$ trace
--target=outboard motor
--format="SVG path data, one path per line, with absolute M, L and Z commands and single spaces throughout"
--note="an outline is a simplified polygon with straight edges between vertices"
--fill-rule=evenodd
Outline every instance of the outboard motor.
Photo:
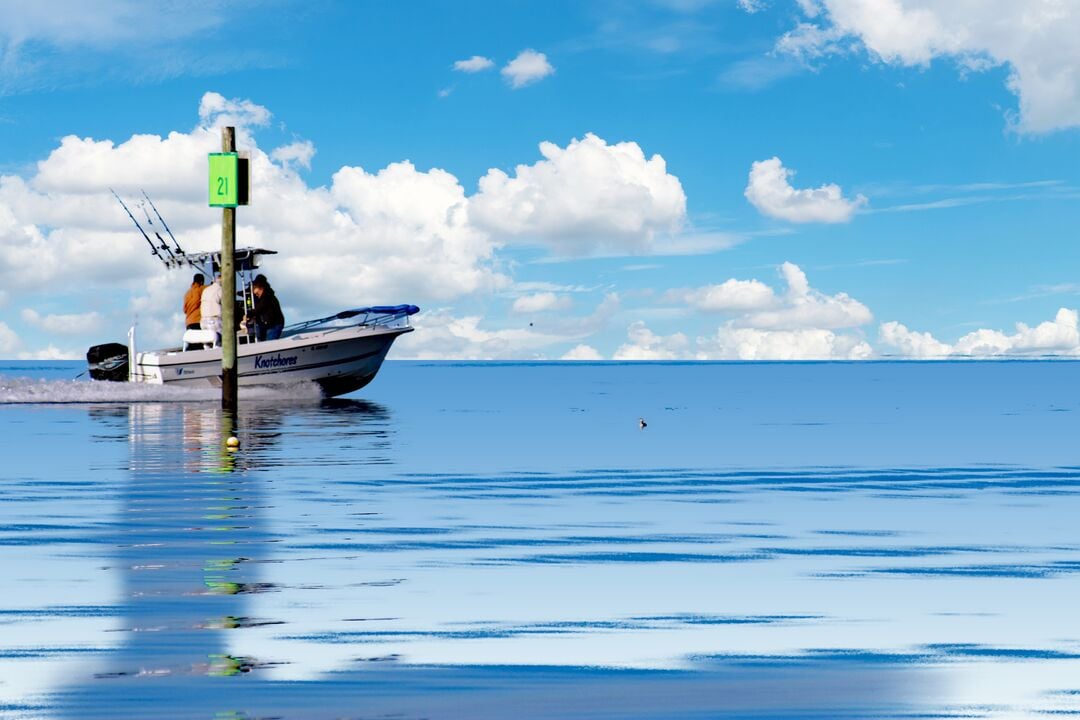
M 108 343 L 91 347 L 87 353 L 87 363 L 90 377 L 95 380 L 118 381 L 128 381 L 128 347 L 120 343 Z

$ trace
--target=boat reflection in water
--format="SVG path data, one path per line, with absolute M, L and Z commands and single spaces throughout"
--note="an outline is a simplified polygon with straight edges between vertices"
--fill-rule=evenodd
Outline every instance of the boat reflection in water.
M 294 511 L 281 483 L 325 464 L 327 479 L 342 471 L 336 464 L 392 465 L 390 411 L 379 404 L 341 400 L 302 404 L 242 403 L 238 418 L 202 405 L 142 403 L 90 409 L 94 420 L 126 435 L 130 453 L 122 501 L 103 541 L 113 549 L 105 571 L 121 578 L 115 646 L 95 658 L 92 672 L 51 696 L 51 706 L 71 718 L 326 718 L 359 717 L 504 718 L 593 717 L 597 718 L 740 717 L 751 711 L 771 717 L 886 717 L 910 711 L 909 699 L 927 693 L 926 672 L 881 657 L 703 659 L 683 669 L 650 670 L 566 665 L 410 665 L 395 653 L 370 657 L 361 638 L 353 646 L 354 662 L 313 674 L 304 672 L 305 657 L 270 655 L 296 645 L 290 620 L 256 611 L 277 605 L 300 617 L 320 590 L 319 585 L 268 581 L 266 569 L 275 567 L 274 578 L 288 577 L 276 564 L 304 559 L 287 551 L 293 543 L 316 547 L 310 536 L 337 531 L 312 517 L 307 538 L 290 534 L 296 525 L 275 521 Z M 312 433 L 308 448 L 351 434 L 362 437 L 366 457 L 342 459 L 340 447 L 295 456 L 297 434 Z M 407 577 L 380 588 L 387 605 L 363 608 L 376 621 L 399 612 L 391 598 L 408 591 Z M 334 558 L 359 583 L 370 578 L 370 555 L 340 552 Z M 334 608 L 340 619 L 318 617 L 324 625 L 356 627 L 355 607 Z M 553 601 L 573 605 L 573 588 L 550 588 Z M 318 655 L 330 646 L 310 640 L 305 652 Z M 224 440 L 233 435 L 241 439 L 239 451 L 227 450 Z M 366 490 L 361 482 L 349 501 L 362 504 Z M 247 634 L 280 642 L 247 642 Z M 266 657 L 242 648 L 270 648 Z M 272 605 L 254 601 L 276 595 Z M 481 628 L 489 619 L 477 616 L 475 624 Z M 324 554 L 333 554 L 333 543 L 326 542 Z M 415 531 L 439 534 L 435 527 Z

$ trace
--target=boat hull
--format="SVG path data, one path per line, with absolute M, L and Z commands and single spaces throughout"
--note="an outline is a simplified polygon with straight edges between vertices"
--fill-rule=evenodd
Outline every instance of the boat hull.
M 362 388 L 374 379 L 393 342 L 398 336 L 411 331 L 412 327 L 377 327 L 360 326 L 288 336 L 277 340 L 237 345 L 237 379 L 239 387 L 282 385 L 310 382 L 317 383 L 326 396 L 342 395 Z M 198 350 L 162 350 L 136 353 L 130 380 L 137 382 L 182 386 L 220 386 L 222 350 L 218 347 Z

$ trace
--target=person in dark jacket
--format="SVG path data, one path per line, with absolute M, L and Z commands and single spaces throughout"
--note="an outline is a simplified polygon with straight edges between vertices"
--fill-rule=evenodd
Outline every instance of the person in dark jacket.
M 260 274 L 252 281 L 252 291 L 255 299 L 254 306 L 249 314 L 249 321 L 253 321 L 255 325 L 256 339 L 259 341 L 279 339 L 284 326 L 284 317 L 278 300 L 274 291 L 265 277 Z

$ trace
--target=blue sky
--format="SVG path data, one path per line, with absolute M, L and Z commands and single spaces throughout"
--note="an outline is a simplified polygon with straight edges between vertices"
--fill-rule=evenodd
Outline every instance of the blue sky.
M 253 205 L 239 210 L 239 243 L 269 245 L 282 252 L 265 266 L 292 322 L 363 304 L 411 302 L 422 306 L 418 331 L 394 348 L 396 357 L 692 359 L 920 357 L 1079 354 L 1075 150 L 1080 103 L 1080 51 L 1073 47 L 1080 9 L 1046 0 L 642 0 L 638 2 L 365 2 L 167 3 L 156 7 L 116 0 L 88 6 L 62 1 L 0 8 L 0 350 L 5 357 L 79 357 L 90 344 L 121 339 L 135 318 L 147 343 L 174 343 L 182 327 L 180 301 L 189 274 L 157 267 L 107 188 L 133 199 L 146 187 L 187 249 L 208 249 L 218 241 L 219 213 L 205 204 L 205 153 L 216 150 L 219 125 L 232 121 L 255 158 Z

